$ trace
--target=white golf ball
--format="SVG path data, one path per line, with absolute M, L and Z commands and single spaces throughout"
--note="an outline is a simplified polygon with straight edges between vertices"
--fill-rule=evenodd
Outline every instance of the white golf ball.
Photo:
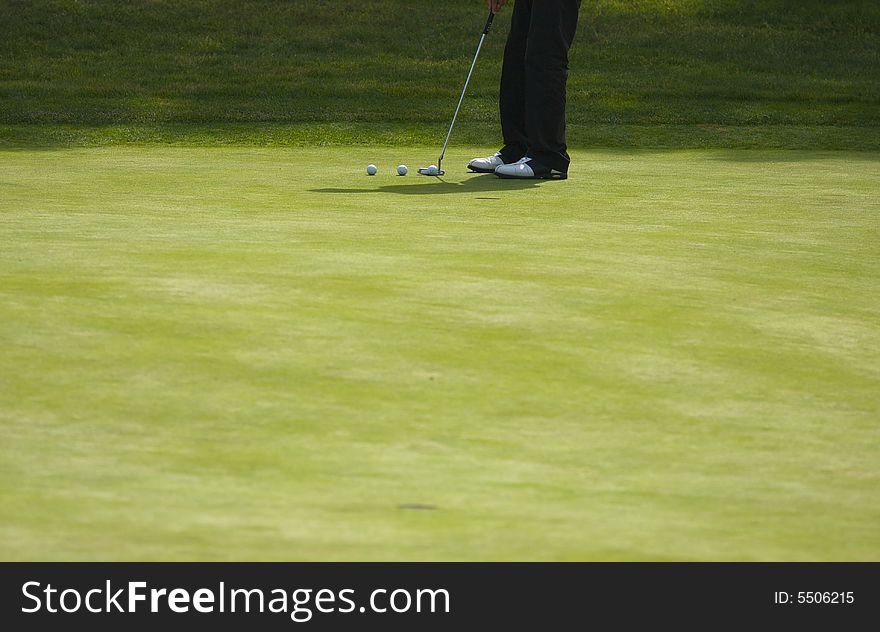
M 439 170 L 437 166 L 436 165 L 432 165 L 428 167 L 427 172 L 428 170 L 428 175 L 434 175 L 434 176 L 439 174 Z
M 406 165 L 400 165 L 397 167 L 397 171 L 398 175 L 403 176 L 407 175 L 408 171 L 408 169 Z
M 377 173 L 378 169 L 375 165 L 371 164 L 369 165 L 368 165 L 366 170 L 368 175 L 373 176 Z

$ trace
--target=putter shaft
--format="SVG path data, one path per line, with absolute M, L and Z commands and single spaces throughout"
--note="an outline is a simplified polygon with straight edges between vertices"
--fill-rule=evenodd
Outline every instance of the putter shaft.
M 450 125 L 438 162 L 438 171 L 442 173 L 442 162 L 449 143 L 454 126 L 465 96 L 483 44 L 491 28 L 494 18 L 494 13 L 490 11 L 486 24 L 484 28 L 472 63 Z

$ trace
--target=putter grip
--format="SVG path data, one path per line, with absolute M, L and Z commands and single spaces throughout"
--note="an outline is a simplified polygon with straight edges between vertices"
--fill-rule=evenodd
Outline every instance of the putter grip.
M 484 28 L 483 33 L 484 35 L 488 35 L 490 31 L 495 15 L 494 13 L 490 11 L 489 14 L 486 24 Z

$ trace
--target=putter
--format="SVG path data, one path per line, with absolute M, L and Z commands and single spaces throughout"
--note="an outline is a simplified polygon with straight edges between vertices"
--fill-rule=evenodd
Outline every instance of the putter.
M 442 169 L 442 162 L 451 137 L 452 132 L 463 101 L 483 44 L 490 31 L 494 18 L 495 14 L 490 11 L 471 66 L 468 74 L 457 106 L 454 113 L 437 165 L 419 169 L 418 173 L 422 175 L 435 176 L 442 176 L 446 174 Z

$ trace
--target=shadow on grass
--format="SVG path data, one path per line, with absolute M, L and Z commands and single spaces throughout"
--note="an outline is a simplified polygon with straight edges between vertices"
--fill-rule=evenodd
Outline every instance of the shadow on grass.
M 438 178 L 422 176 L 416 176 L 420 180 L 416 183 L 409 183 L 368 188 L 327 188 L 311 189 L 310 192 L 336 194 L 387 193 L 406 195 L 423 195 L 485 193 L 505 191 L 516 191 L 535 188 L 545 181 L 537 180 L 518 180 L 502 179 L 490 174 L 474 176 L 461 182 L 453 182 Z

